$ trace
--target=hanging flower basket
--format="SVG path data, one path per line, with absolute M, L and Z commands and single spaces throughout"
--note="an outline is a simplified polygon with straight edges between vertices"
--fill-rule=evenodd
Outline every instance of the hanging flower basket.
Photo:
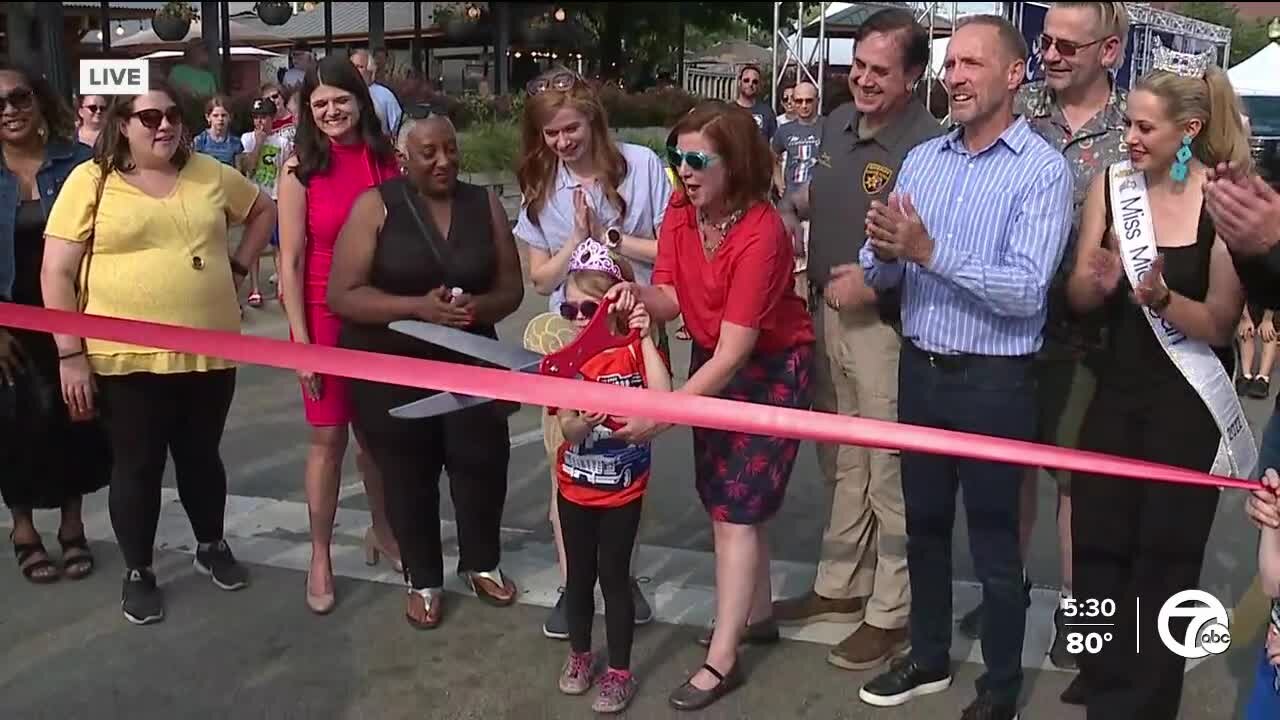
M 272 26 L 280 26 L 286 24 L 291 18 L 293 13 L 292 4 L 288 2 L 259 2 L 257 5 L 257 14 L 264 24 Z
M 187 2 L 170 2 L 156 12 L 152 22 L 152 28 L 160 39 L 169 42 L 174 42 L 183 40 L 189 32 L 192 21 L 197 17 L 195 11 Z

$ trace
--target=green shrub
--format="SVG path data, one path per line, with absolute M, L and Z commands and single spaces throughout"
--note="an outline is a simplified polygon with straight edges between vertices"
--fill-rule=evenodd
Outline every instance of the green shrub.
M 461 157 L 461 171 L 467 173 L 515 172 L 519 151 L 519 133 L 517 127 L 509 122 L 479 124 L 459 133 L 459 149 Z

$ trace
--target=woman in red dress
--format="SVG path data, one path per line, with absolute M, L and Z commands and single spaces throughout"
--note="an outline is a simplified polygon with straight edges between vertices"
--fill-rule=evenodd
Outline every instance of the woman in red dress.
M 381 131 L 366 85 L 345 56 L 334 56 L 322 60 L 314 71 L 309 72 L 299 93 L 301 106 L 308 111 L 299 115 L 294 154 L 285 164 L 279 187 L 279 218 L 280 236 L 279 277 L 281 294 L 293 341 L 336 347 L 342 322 L 327 305 L 326 296 L 336 239 L 360 194 L 400 175 L 394 149 Z M 353 413 L 346 379 L 299 371 L 306 418 L 312 429 L 304 480 L 311 525 L 312 553 L 306 593 L 308 607 L 317 614 L 330 613 L 336 601 L 330 552 L 342 467 Z M 402 572 L 397 546 L 387 521 L 382 478 L 362 451 L 357 456 L 370 506 L 372 525 L 365 537 L 366 563 L 375 564 L 380 553 L 388 554 L 397 572 Z
M 794 291 L 792 245 L 780 216 L 769 201 L 773 159 L 749 112 L 718 101 L 702 106 L 683 117 L 673 130 L 677 145 L 668 149 L 669 161 L 678 173 L 682 187 L 673 194 L 659 234 L 657 258 L 651 286 L 621 285 L 610 291 L 626 311 L 639 300 L 659 323 L 683 316 L 693 344 L 689 380 L 676 392 L 808 410 L 812 402 L 811 377 L 815 336 L 804 302 Z M 697 428 L 693 429 L 696 489 L 712 520 L 716 558 L 717 596 L 716 621 L 705 665 L 669 697 L 672 705 L 681 711 L 702 709 L 743 683 L 736 650 L 750 623 L 753 637 L 777 636 L 772 620 L 769 556 L 763 525 L 780 509 L 799 446 L 799 441 Z M 633 442 L 647 441 L 669 427 L 646 419 L 629 418 L 615 436 Z

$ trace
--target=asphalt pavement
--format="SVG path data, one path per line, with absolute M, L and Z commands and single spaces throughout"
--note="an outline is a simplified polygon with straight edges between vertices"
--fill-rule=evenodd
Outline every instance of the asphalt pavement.
M 465 595 L 450 577 L 447 623 L 435 632 L 417 632 L 403 622 L 403 581 L 385 565 L 366 566 L 359 546 L 370 516 L 351 452 L 347 458 L 335 542 L 338 607 L 329 617 L 313 617 L 303 603 L 309 545 L 302 477 L 307 438 L 296 377 L 278 369 L 243 367 L 222 450 L 230 473 L 227 533 L 235 553 L 251 567 L 254 583 L 242 593 L 224 594 L 191 569 L 192 538 L 170 477 L 166 484 L 157 569 L 167 597 L 168 618 L 158 626 L 130 626 L 119 613 L 121 562 L 107 519 L 105 490 L 86 500 L 86 526 L 99 561 L 98 571 L 86 581 L 37 588 L 0 566 L 0 718 L 462 718 L 588 718 L 590 699 L 562 697 L 555 684 L 567 645 L 544 638 L 539 629 L 560 584 L 547 514 L 550 485 L 536 408 L 525 407 L 511 419 L 512 457 L 504 524 L 504 568 L 523 589 L 517 606 L 497 610 Z M 689 432 L 678 428 L 659 439 L 641 530 L 637 570 L 657 611 L 657 622 L 637 632 L 634 666 L 642 689 L 627 718 L 670 717 L 665 696 L 701 664 L 704 655 L 692 640 L 712 617 L 714 583 L 709 523 L 693 491 Z M 744 652 L 749 684 L 698 716 L 709 718 L 954 718 L 971 699 L 982 656 L 978 644 L 957 638 L 953 654 L 959 664 L 952 690 L 895 710 L 876 710 L 859 702 L 856 691 L 875 672 L 847 672 L 824 663 L 825 654 L 853 627 L 825 624 L 786 633 L 782 644 Z M 1188 668 L 1182 718 L 1233 718 L 1251 683 L 1263 608 L 1254 590 L 1256 535 L 1243 514 L 1241 493 L 1226 490 L 1222 496 L 1201 584 L 1233 610 L 1231 650 Z M 1027 626 L 1025 718 L 1083 719 L 1084 711 L 1061 704 L 1057 696 L 1073 676 L 1046 663 L 1059 567 L 1053 525 L 1054 485 L 1046 479 L 1040 486 L 1040 520 L 1027 570 L 1036 587 Z M 776 596 L 796 594 L 809 588 L 830 500 L 810 443 L 801 450 L 784 508 L 769 527 Z M 967 611 L 978 597 L 961 514 L 956 528 L 955 614 Z M 288 330 L 277 304 L 246 311 L 246 332 L 285 339 Z M 521 310 L 498 329 L 517 343 L 527 319 L 545 310 L 546 301 L 529 290 Z M 1245 400 L 1255 431 L 1260 432 L 1274 401 Z M 446 570 L 453 569 L 453 511 L 445 493 Z M 55 547 L 56 513 L 37 516 L 48 546 Z M 687 344 L 673 341 L 677 374 L 687 367 Z M 596 644 L 603 647 L 603 621 L 597 623 Z

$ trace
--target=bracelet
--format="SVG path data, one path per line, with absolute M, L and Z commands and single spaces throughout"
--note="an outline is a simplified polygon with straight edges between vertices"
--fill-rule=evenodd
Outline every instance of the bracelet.
M 59 354 L 59 361 L 61 361 L 74 358 L 85 354 L 85 350 L 83 348 L 76 351 L 66 354 Z

